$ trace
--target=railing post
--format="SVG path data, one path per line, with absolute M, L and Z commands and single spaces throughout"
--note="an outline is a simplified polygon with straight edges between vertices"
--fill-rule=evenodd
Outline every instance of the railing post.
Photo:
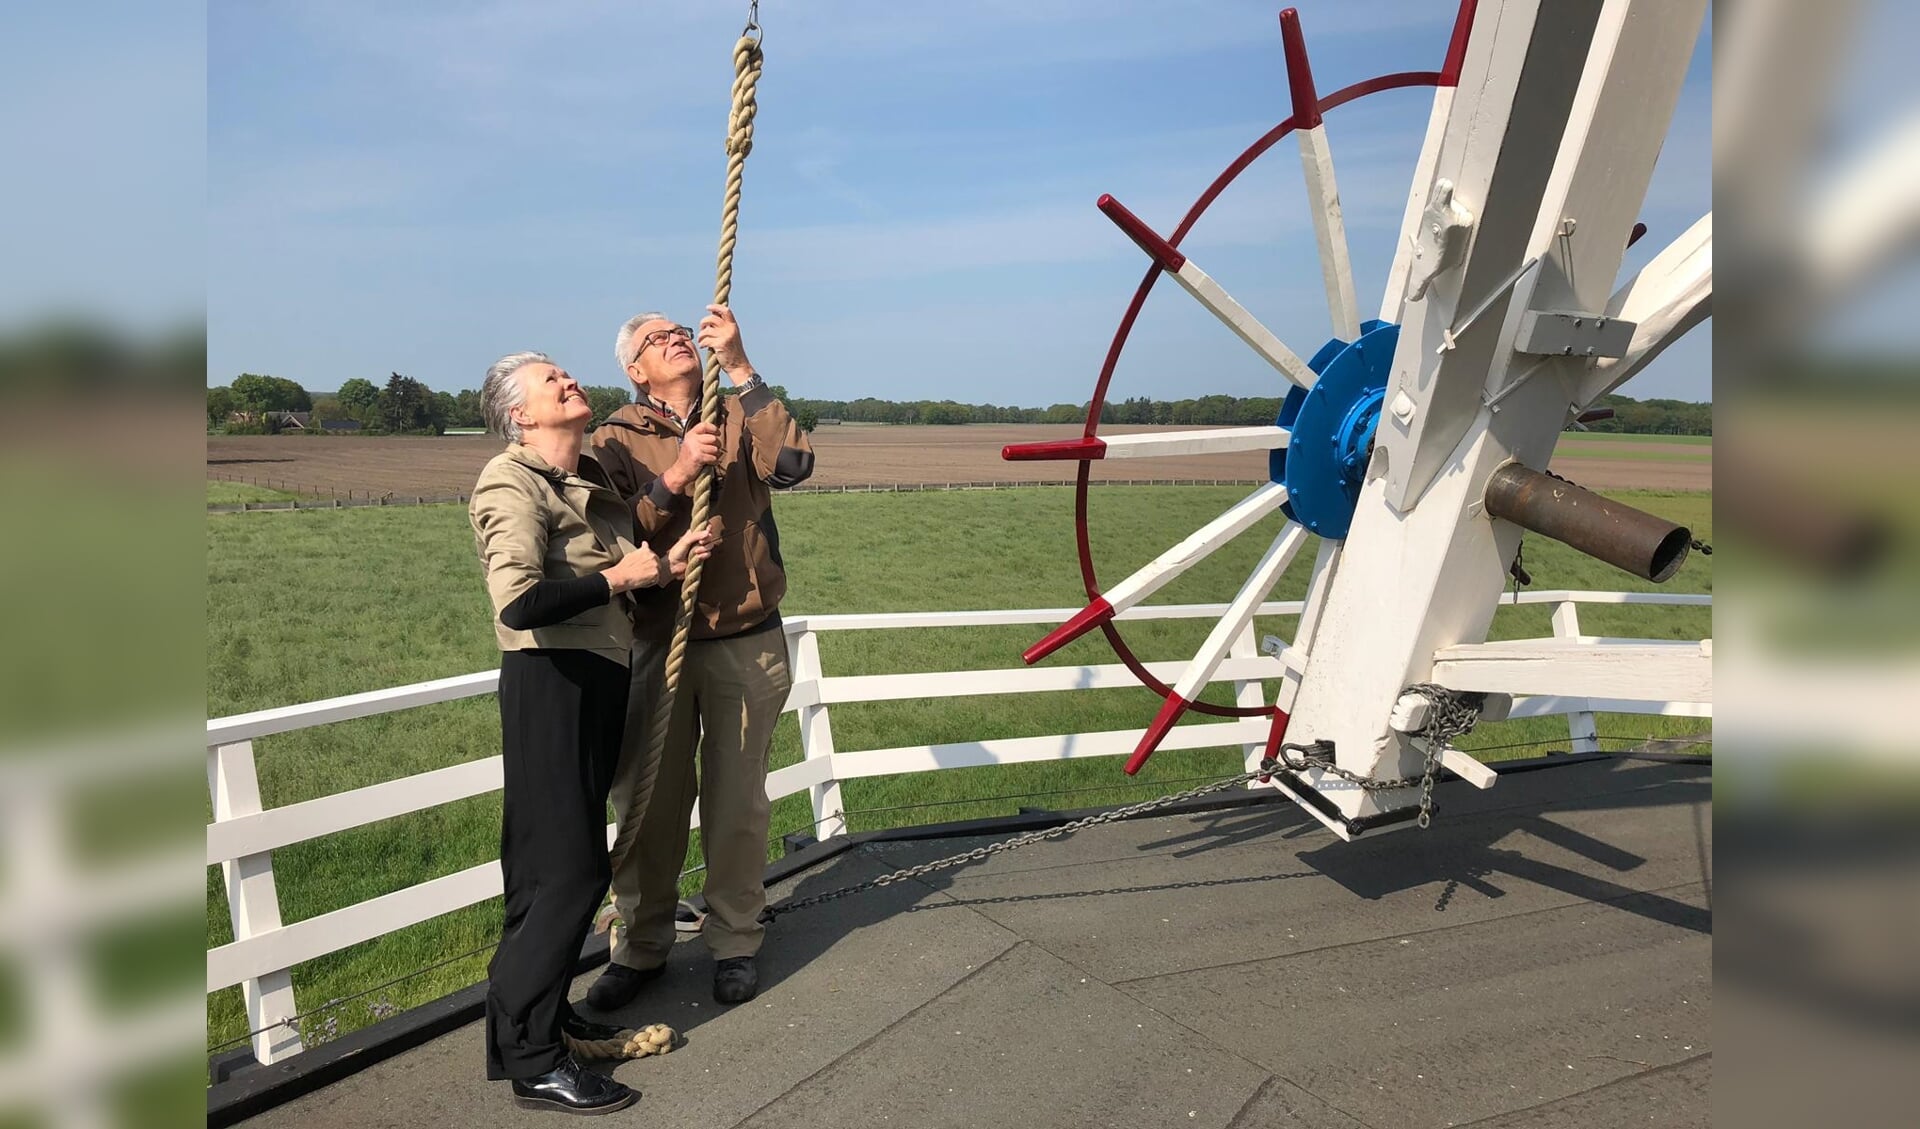
M 17 955 L 28 970 L 20 979 L 27 999 L 24 1010 L 39 1045 L 15 1060 L 24 1064 L 39 1057 L 47 1074 L 66 1056 L 90 1055 L 106 1026 L 87 981 L 83 947 L 69 937 L 27 938 Z M 59 786 L 44 790 L 28 785 L 26 796 L 13 796 L 0 812 L 0 847 L 17 866 L 5 909 L 24 917 L 30 906 L 54 904 L 72 896 L 71 839 L 63 825 Z M 109 1124 L 102 1099 L 86 1087 L 65 1088 L 31 1069 L 20 1076 L 49 1084 L 42 1097 L 48 1112 L 73 1100 L 74 1108 L 61 1110 L 71 1122 Z M 20 1087 L 8 1095 L 16 1099 L 27 1096 Z
M 282 969 L 242 983 L 247 1029 L 259 1032 L 250 1039 L 254 1055 L 262 1064 L 270 1064 L 304 1050 L 297 1027 L 281 1021 L 297 1014 L 290 970 Z M 270 851 L 222 863 L 222 867 L 233 932 L 236 941 L 281 928 L 282 923 Z M 252 741 L 210 747 L 208 769 L 215 822 L 262 812 Z
M 835 778 L 810 787 L 816 839 L 823 840 L 836 835 L 844 835 L 847 828 L 840 782 Z M 803 757 L 809 760 L 831 758 L 835 750 L 827 705 L 820 703 L 799 708 L 798 719 Z M 795 682 L 818 681 L 823 677 L 817 634 L 809 628 L 801 632 L 796 642 L 794 666 Z
M 1568 713 L 1568 720 L 1571 751 L 1577 753 L 1599 752 L 1595 714 L 1585 710 Z M 1552 619 L 1555 637 L 1565 639 L 1577 638 L 1581 634 L 1576 603 L 1571 600 L 1564 600 L 1556 604 Z
M 1267 706 L 1264 691 L 1260 680 L 1237 680 L 1233 683 L 1236 705 L 1243 708 Z M 1253 622 L 1249 620 L 1248 624 L 1236 635 L 1228 650 L 1228 657 L 1257 657 L 1260 653 Z M 1265 751 L 1265 741 L 1255 741 L 1243 745 L 1245 771 L 1252 771 L 1258 768 Z M 1257 783 L 1249 781 L 1248 788 L 1261 787 Z

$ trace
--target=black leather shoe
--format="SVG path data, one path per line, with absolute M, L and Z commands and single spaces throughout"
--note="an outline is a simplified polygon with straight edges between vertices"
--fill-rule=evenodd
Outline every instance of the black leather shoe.
M 511 1080 L 514 1103 L 521 1108 L 554 1110 L 579 1115 L 598 1115 L 626 1108 L 639 1099 L 639 1093 L 621 1083 L 584 1069 L 572 1055 L 567 1055 L 553 1071 L 529 1078 Z
M 618 1009 L 631 1001 L 645 984 L 661 976 L 665 970 L 665 964 L 649 969 L 635 969 L 611 961 L 586 994 L 583 1001 L 591 1008 L 604 1012 Z
M 598 1023 L 585 1019 L 576 1014 L 570 1014 L 562 1019 L 562 1030 L 568 1036 L 576 1040 L 590 1042 L 618 1039 L 623 1035 L 623 1029 L 613 1025 Z
M 736 1004 L 751 1000 L 757 994 L 758 984 L 757 972 L 752 957 L 725 958 L 717 962 L 714 980 L 714 997 L 719 1003 Z

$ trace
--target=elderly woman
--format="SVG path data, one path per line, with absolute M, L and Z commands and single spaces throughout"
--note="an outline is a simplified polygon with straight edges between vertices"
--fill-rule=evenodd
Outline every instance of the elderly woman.
M 506 899 L 502 938 L 490 965 L 486 1009 L 488 1078 L 511 1079 L 516 1104 L 579 1113 L 607 1113 L 630 1105 L 639 1095 L 617 1081 L 583 1069 L 562 1038 L 601 1039 L 617 1032 L 574 1015 L 566 998 L 573 966 L 609 882 L 605 810 L 626 716 L 632 629 L 627 592 L 668 583 L 684 573 L 689 554 L 706 557 L 705 531 L 682 538 L 664 557 L 634 545 L 631 510 L 583 446 L 591 409 L 580 386 L 544 354 L 527 351 L 503 357 L 488 369 L 480 395 L 487 424 L 509 444 L 481 472 L 472 495 L 470 513 L 503 652 L 498 696 L 503 728 L 504 801 L 501 854 Z

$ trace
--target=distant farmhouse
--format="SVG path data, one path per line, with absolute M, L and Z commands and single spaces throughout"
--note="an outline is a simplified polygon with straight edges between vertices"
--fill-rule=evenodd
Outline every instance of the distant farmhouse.
M 274 410 L 262 412 L 234 411 L 227 417 L 230 425 L 260 425 L 270 432 L 303 432 L 316 431 L 331 434 L 354 434 L 364 429 L 361 421 L 349 419 L 317 419 L 311 411 L 286 411 Z

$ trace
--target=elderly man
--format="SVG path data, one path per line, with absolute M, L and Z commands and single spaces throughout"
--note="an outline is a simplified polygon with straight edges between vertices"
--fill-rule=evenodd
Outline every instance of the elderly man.
M 671 546 L 688 527 L 694 481 L 704 466 L 716 466 L 711 512 L 717 521 L 664 747 L 650 743 L 664 690 L 664 663 L 679 584 L 647 593 L 637 610 L 628 723 L 612 796 L 619 828 L 611 856 L 613 893 L 623 924 L 610 962 L 585 999 L 601 1011 L 620 1007 L 663 970 L 674 939 L 679 876 L 686 853 L 690 812 L 697 795 L 706 864 L 704 938 L 716 962 L 714 998 L 729 1005 L 752 999 L 759 985 L 753 959 L 762 944 L 769 805 L 764 789 L 771 734 L 790 687 L 788 651 L 777 608 L 787 586 L 768 488 L 788 488 L 810 477 L 814 457 L 807 439 L 746 358 L 735 316 L 724 306 L 710 305 L 696 332 L 656 312 L 640 313 L 621 325 L 615 355 L 638 396 L 593 433 L 593 449 L 617 489 L 632 501 L 638 533 L 653 546 Z M 738 394 L 723 398 L 716 420 L 700 419 L 702 363 L 695 344 L 711 351 Z

